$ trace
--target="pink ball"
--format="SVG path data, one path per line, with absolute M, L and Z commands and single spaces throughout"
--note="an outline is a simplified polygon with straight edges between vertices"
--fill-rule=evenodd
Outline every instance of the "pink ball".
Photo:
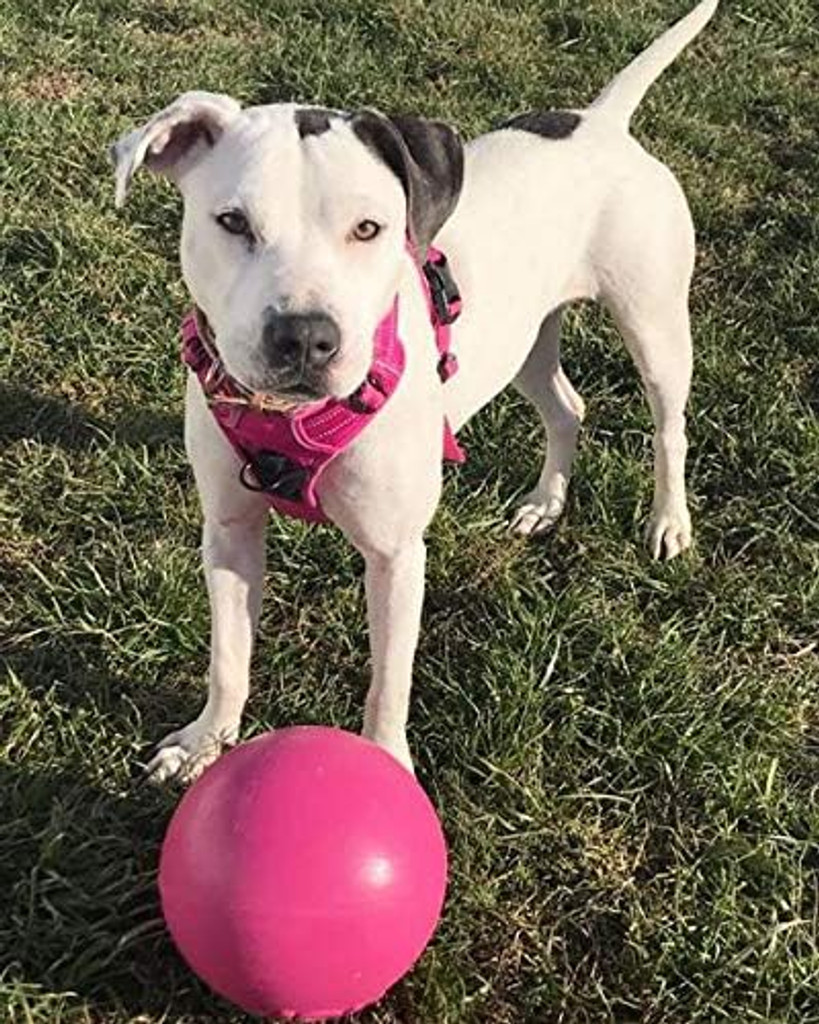
M 375 1001 L 412 966 L 428 942 L 440 916 L 446 884 L 447 854 L 441 827 L 429 799 L 412 775 L 377 745 L 339 729 L 298 726 L 266 734 L 234 749 L 209 768 L 184 796 L 171 821 L 161 852 L 159 887 L 165 919 L 176 946 L 191 968 L 212 988 L 248 1012 L 260 1015 L 322 1019 L 345 1014 Z

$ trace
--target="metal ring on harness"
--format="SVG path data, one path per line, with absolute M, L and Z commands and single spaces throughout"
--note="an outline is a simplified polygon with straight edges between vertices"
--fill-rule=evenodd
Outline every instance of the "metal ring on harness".
M 305 483 L 309 477 L 309 470 L 305 467 L 297 464 L 285 456 L 275 452 L 260 452 L 255 456 L 247 460 L 241 468 L 239 475 L 240 482 L 249 490 L 259 493 L 271 494 L 289 501 L 300 501 Z
M 383 383 L 374 373 L 370 372 L 356 391 L 351 394 L 347 400 L 347 405 L 355 412 L 363 414 L 374 413 L 383 403 L 385 396 L 385 389 Z M 377 403 L 372 403 L 367 401 L 365 396 L 368 388 L 376 392 L 378 396 Z

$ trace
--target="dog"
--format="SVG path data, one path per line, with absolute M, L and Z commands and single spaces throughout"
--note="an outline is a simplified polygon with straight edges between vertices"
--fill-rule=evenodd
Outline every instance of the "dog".
M 597 299 L 613 314 L 644 384 L 653 418 L 655 491 L 646 540 L 654 557 L 672 558 L 690 546 L 692 533 L 685 488 L 685 415 L 692 365 L 688 296 L 696 249 L 687 201 L 675 177 L 629 135 L 630 118 L 650 85 L 712 18 L 719 0 L 704 0 L 622 71 L 586 110 L 522 114 L 464 146 L 453 128 L 431 120 L 281 104 L 244 108 L 226 95 L 188 92 L 113 146 L 117 205 L 121 205 L 140 165 L 174 180 L 184 199 L 180 263 L 211 357 L 219 378 L 233 383 L 230 401 L 291 418 L 323 402 L 349 406 L 372 376 L 374 338 L 392 309 L 403 351 L 398 384 L 356 437 L 323 464 L 314 485 L 321 512 L 342 530 L 364 557 L 372 672 L 362 732 L 413 770 L 406 732 L 414 655 L 420 628 L 425 572 L 425 534 L 441 494 L 441 432 L 453 434 L 510 382 L 535 406 L 545 429 L 547 451 L 540 478 L 513 518 L 512 529 L 530 537 L 547 531 L 563 512 L 584 405 L 560 364 L 561 310 L 575 299 Z M 192 778 L 237 738 L 249 686 L 249 665 L 262 594 L 265 525 L 270 507 L 258 464 L 247 479 L 240 454 L 215 415 L 201 374 L 188 374 L 184 438 L 204 514 L 202 554 L 212 614 L 208 699 L 199 717 L 163 740 L 146 769 L 153 779 Z M 453 280 L 463 300 L 463 313 L 451 326 L 417 269 L 432 242 L 449 260 L 443 295 L 454 299 Z M 460 370 L 443 384 L 435 346 L 444 322 Z

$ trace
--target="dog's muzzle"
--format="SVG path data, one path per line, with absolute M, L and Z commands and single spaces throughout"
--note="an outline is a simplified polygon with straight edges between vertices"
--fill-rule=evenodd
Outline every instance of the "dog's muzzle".
M 262 357 L 265 365 L 284 385 L 287 391 L 293 391 L 305 386 L 307 391 L 319 391 L 323 372 L 339 351 L 341 344 L 341 335 L 338 325 L 330 316 L 322 312 L 282 313 L 268 310 L 265 317 L 262 335 Z

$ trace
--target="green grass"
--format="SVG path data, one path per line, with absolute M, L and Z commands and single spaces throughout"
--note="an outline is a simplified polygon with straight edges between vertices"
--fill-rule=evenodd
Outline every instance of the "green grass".
M 555 534 L 538 546 L 509 541 L 503 519 L 538 471 L 534 415 L 512 394 L 497 400 L 465 432 L 472 461 L 448 475 L 445 500 L 431 530 L 428 595 L 414 691 L 412 738 L 421 777 L 440 809 L 452 850 L 451 888 L 443 924 L 421 964 L 379 1007 L 359 1016 L 366 1024 L 819 1023 L 819 397 L 819 91 L 819 37 L 813 0 L 724 0 L 721 15 L 651 93 L 636 120 L 636 134 L 682 178 L 699 228 L 700 256 L 693 297 L 696 364 L 690 426 L 690 490 L 698 529 L 696 551 L 668 566 L 650 563 L 639 541 L 651 494 L 649 421 L 634 373 L 609 322 L 589 308 L 569 317 L 565 363 L 590 405 L 568 512 Z M 207 656 L 207 606 L 197 561 L 199 511 L 180 436 L 182 376 L 175 328 L 185 304 L 175 253 L 180 202 L 169 187 L 144 179 L 125 216 L 114 213 L 106 144 L 187 87 L 227 90 L 247 102 L 284 99 L 421 111 L 450 119 L 469 135 L 522 108 L 582 103 L 687 5 L 681 0 L 473 0 L 469 3 L 344 0 L 5 0 L 0 11 L 0 511 L 0 627 L 0 1019 L 15 1024 L 200 1024 L 241 1020 L 184 969 L 162 930 L 155 888 L 157 849 L 177 795 L 138 787 L 136 766 L 149 744 L 198 708 Z M 359 561 L 334 531 L 272 521 L 266 601 L 245 734 L 300 721 L 357 727 L 369 668 Z

